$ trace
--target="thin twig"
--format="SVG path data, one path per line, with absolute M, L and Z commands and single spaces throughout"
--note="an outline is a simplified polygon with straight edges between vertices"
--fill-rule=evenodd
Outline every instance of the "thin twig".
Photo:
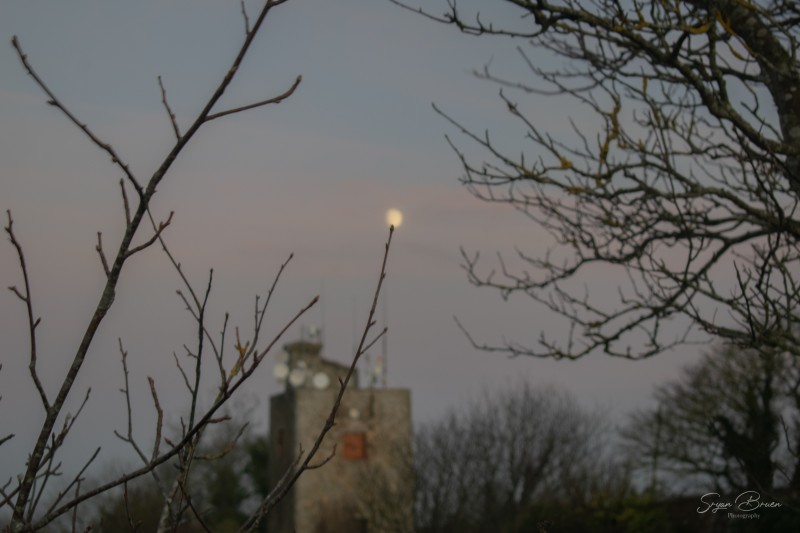
M 206 122 L 229 115 L 255 108 L 267 105 L 279 103 L 291 96 L 302 81 L 302 76 L 298 75 L 292 86 L 285 92 L 275 97 L 251 104 L 232 109 L 231 109 L 208 115 L 205 119 Z
M 183 379 L 185 385 L 191 394 L 192 388 L 187 375 L 183 368 L 177 355 L 174 351 L 173 353 L 173 358 L 180 373 Z
M 198 327 L 197 340 L 198 345 L 197 349 L 195 369 L 195 381 L 193 389 L 190 411 L 189 422 L 190 427 L 194 425 L 195 417 L 197 406 L 197 397 L 200 385 L 201 372 L 202 368 L 202 360 L 205 336 L 205 312 L 212 286 L 214 269 L 210 269 L 207 286 L 202 303 L 199 308 L 197 322 Z
M 220 375 L 220 393 L 223 393 L 227 389 L 228 381 L 223 362 L 223 353 L 215 351 L 215 357 Z M 230 314 L 226 312 L 224 317 L 223 326 L 220 335 L 220 345 L 222 349 L 224 349 L 225 343 L 225 338 Z
M 129 200 L 127 194 L 124 180 L 120 179 L 119 183 L 120 183 L 121 192 L 123 200 L 124 209 L 125 213 L 126 227 L 131 224 L 131 220 Z
M 155 409 L 156 409 L 157 415 L 156 434 L 154 440 L 153 451 L 151 457 L 151 462 L 155 461 L 158 455 L 161 439 L 163 420 L 163 411 L 160 405 L 153 378 L 148 376 L 148 380 Z
M 127 436 L 123 436 L 116 430 L 113 431 L 114 435 L 124 442 L 128 443 L 133 449 L 144 465 L 147 465 L 150 459 L 145 455 L 134 438 L 132 420 L 133 416 L 131 406 L 129 380 L 129 374 L 127 366 L 127 352 L 123 347 L 121 339 L 117 338 L 122 361 L 124 381 L 124 387 L 121 391 L 125 397 L 126 403 L 127 425 Z M 166 496 L 166 489 L 157 471 L 155 469 L 151 471 L 152 477 L 162 493 Z M 157 424 L 157 434 L 160 430 L 160 424 Z
M 321 468 L 327 464 L 331 460 L 335 457 L 338 445 L 334 444 L 328 456 L 327 456 L 320 461 L 316 463 L 309 463 L 305 470 L 312 470 Z
M 181 264 L 177 261 L 167 245 L 162 233 L 158 233 L 158 227 L 150 210 L 148 208 L 147 215 L 154 230 L 158 235 L 158 239 L 163 251 L 168 258 L 178 274 L 185 288 L 189 291 L 194 307 L 189 302 L 182 291 L 178 290 L 177 293 L 181 298 L 195 320 L 198 320 L 198 313 L 195 308 L 199 309 L 201 302 L 192 285 L 183 271 Z M 221 359 L 221 353 L 224 347 L 218 349 L 210 332 L 206 331 L 206 337 L 217 359 Z
M 267 514 L 267 508 L 277 497 L 279 502 L 283 496 L 278 496 L 286 493 L 293 483 L 293 475 L 304 456 L 304 452 L 301 445 L 293 461 L 286 470 L 273 488 L 264 499 L 259 507 L 245 522 L 239 529 L 239 533 L 248 533 L 254 530 L 259 525 L 261 518 Z
M 73 510 L 72 519 L 71 521 L 72 533 L 75 533 L 76 529 L 77 521 L 77 516 L 78 506 L 75 506 Z M 80 481 L 79 479 L 76 485 L 75 492 L 76 496 L 80 495 Z
M 96 250 L 99 254 L 104 271 L 107 278 L 110 276 L 110 271 L 109 266 L 107 260 L 103 251 L 102 242 L 102 233 L 98 231 L 97 234 L 97 241 Z
M 132 516 L 129 501 L 129 496 L 128 485 L 126 481 L 123 485 L 123 501 L 124 503 L 126 520 L 128 524 L 130 531 L 134 533 L 138 529 L 138 525 L 135 524 Z
M 367 338 L 375 323 L 374 319 L 378 301 L 386 274 L 387 261 L 395 226 L 389 226 L 389 236 L 386 242 L 380 273 L 367 320 L 358 346 L 353 356 L 352 362 L 344 379 L 340 381 L 340 388 L 326 420 L 315 440 L 309 453 L 303 458 L 302 453 L 273 490 L 262 503 L 258 510 L 240 527 L 239 532 L 246 532 L 253 531 L 263 517 L 267 514 L 281 501 L 303 473 L 313 467 L 318 467 L 330 460 L 330 456 L 317 465 L 311 462 L 318 451 L 325 437 L 334 425 L 335 421 L 342 399 L 360 358 L 375 341 L 387 332 L 386 328 L 371 342 L 367 343 Z
M 203 519 L 200 512 L 196 508 L 188 492 L 185 487 L 185 483 L 178 483 L 178 487 L 179 487 L 184 499 L 201 527 L 206 533 L 212 533 L 208 526 Z
M 29 276 L 23 250 L 14 233 L 13 228 L 13 219 L 10 210 L 7 210 L 7 218 L 8 222 L 5 228 L 11 242 L 17 251 L 18 259 L 23 276 L 25 294 L 23 296 L 16 287 L 9 287 L 9 289 L 25 303 L 27 313 L 30 344 L 30 351 L 29 372 L 41 399 L 45 411 L 49 411 L 50 404 L 36 369 L 37 357 L 36 328 L 40 322 L 41 318 L 34 318 Z
M 98 447 L 70 483 L 64 490 L 59 492 L 59 494 L 48 510 L 49 512 L 58 505 L 58 504 L 71 489 L 73 485 L 79 487 L 80 483 L 84 480 L 83 475 L 89 467 L 95 460 L 99 454 L 101 448 Z M 76 497 L 79 496 L 79 491 L 76 491 Z M 75 508 L 77 508 L 76 504 Z
M 154 235 L 144 243 L 136 247 L 129 250 L 125 255 L 126 259 L 134 254 L 147 248 L 153 244 L 158 239 L 161 234 L 170 224 L 172 220 L 174 213 L 175 212 L 171 211 L 167 220 L 159 223 L 158 227 Z
M 111 145 L 102 141 L 89 129 L 87 125 L 79 121 L 61 102 L 37 74 L 27 60 L 27 56 L 22 50 L 16 35 L 12 36 L 12 45 L 15 49 L 25 69 L 41 89 L 46 93 L 49 98 L 48 104 L 56 107 L 90 138 L 92 142 L 110 155 L 113 163 L 120 167 L 141 197 L 144 191 L 127 165 L 122 160 Z
M 176 120 L 176 116 L 172 110 L 168 102 L 165 88 L 163 84 L 162 77 L 159 75 L 157 79 L 161 92 L 162 98 L 162 102 L 168 115 L 176 137 L 176 141 L 180 141 L 181 137 L 179 127 Z
M 245 431 L 249 426 L 249 421 L 241 426 L 234 437 L 223 447 L 219 450 L 213 453 L 210 453 L 197 456 L 198 461 L 199 460 L 210 462 L 218 460 L 228 455 L 234 450 Z M 225 416 L 219 419 L 209 421 L 209 425 L 216 423 L 229 422 L 232 418 L 229 416 Z
M 259 312 L 258 308 L 256 308 L 258 316 L 255 322 L 255 328 L 253 340 L 251 345 L 254 352 L 256 349 L 259 335 L 264 318 L 272 297 L 279 281 L 288 264 L 292 261 L 294 254 L 290 253 L 289 257 L 282 263 L 268 291 L 266 299 Z M 258 364 L 258 354 L 256 352 L 253 358 L 253 365 Z M 263 357 L 266 353 L 266 351 L 260 355 Z
M 240 0 L 240 5 L 241 11 L 243 18 L 245 31 L 245 35 L 248 35 L 250 32 L 250 26 L 249 17 L 248 17 L 244 0 Z

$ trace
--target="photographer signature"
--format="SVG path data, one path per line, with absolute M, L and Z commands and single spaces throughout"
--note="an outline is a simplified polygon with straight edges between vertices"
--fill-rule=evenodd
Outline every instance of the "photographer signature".
M 752 512 L 764 508 L 778 508 L 782 506 L 780 502 L 762 500 L 760 493 L 753 491 L 746 491 L 741 493 L 732 501 L 723 501 L 719 493 L 708 493 L 703 495 L 700 499 L 702 504 L 697 509 L 697 513 L 702 514 L 708 512 L 715 513 L 721 510 L 729 510 L 733 509 L 743 512 Z

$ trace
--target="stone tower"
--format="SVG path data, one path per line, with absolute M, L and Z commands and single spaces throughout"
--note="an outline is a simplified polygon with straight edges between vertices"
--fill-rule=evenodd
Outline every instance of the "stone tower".
M 354 375 L 340 405 L 335 425 L 327 435 L 313 462 L 317 463 L 330 456 L 330 460 L 320 468 L 305 472 L 284 500 L 268 516 L 268 530 L 272 533 L 336 533 L 340 532 L 403 533 L 413 531 L 413 479 L 411 465 L 411 436 L 410 393 L 408 389 L 360 388 Z M 285 345 L 286 359 L 276 367 L 276 376 L 286 384 L 283 392 L 271 398 L 269 476 L 270 486 L 274 486 L 300 452 L 310 450 L 332 407 L 339 390 L 339 380 L 345 377 L 347 366 L 322 358 L 320 343 L 301 341 Z

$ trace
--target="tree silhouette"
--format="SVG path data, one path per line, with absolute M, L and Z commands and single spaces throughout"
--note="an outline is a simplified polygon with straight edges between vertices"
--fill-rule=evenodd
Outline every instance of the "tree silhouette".
M 576 358 L 595 351 L 630 359 L 649 357 L 682 343 L 716 338 L 752 349 L 786 351 L 800 356 L 800 217 L 797 206 L 800 201 L 800 7 L 789 0 L 584 1 L 512 0 L 497 3 L 522 16 L 515 22 L 485 9 L 474 16 L 463 11 L 457 0 L 448 0 L 445 15 L 391 1 L 471 35 L 516 39 L 524 71 L 507 77 L 487 65 L 477 76 L 497 83 L 510 119 L 524 128 L 527 146 L 521 154 L 497 144 L 489 133 L 476 133 L 436 107 L 483 156 L 474 156 L 450 141 L 464 168 L 462 182 L 475 197 L 519 210 L 548 232 L 552 239 L 548 254 L 534 256 L 520 248 L 515 257 L 499 256 L 498 267 L 486 268 L 478 253 L 464 252 L 464 265 L 471 283 L 499 290 L 505 298 L 520 293 L 569 322 L 569 337 L 543 331 L 536 341 L 472 342 L 483 348 L 518 355 Z M 549 100 L 575 102 L 561 122 L 572 127 L 571 134 L 541 116 Z M 591 292 L 600 275 L 620 285 L 617 291 Z M 573 122 L 567 115 L 588 110 L 594 117 Z
M 686 368 L 680 379 L 658 388 L 655 394 L 656 407 L 635 411 L 623 433 L 626 439 L 633 447 L 633 455 L 642 458 L 642 467 L 651 474 L 653 488 L 658 490 L 658 476 L 668 475 L 669 485 L 676 487 L 689 485 L 693 489 L 711 486 L 717 491 L 752 490 L 771 492 L 776 488 L 800 489 L 797 482 L 800 465 L 796 451 L 800 436 L 798 422 L 798 385 L 800 381 L 800 367 L 796 358 L 784 353 L 774 352 L 766 355 L 725 345 L 704 356 L 702 360 Z

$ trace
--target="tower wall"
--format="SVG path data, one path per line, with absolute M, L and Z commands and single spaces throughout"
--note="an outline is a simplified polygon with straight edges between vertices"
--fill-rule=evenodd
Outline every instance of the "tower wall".
M 411 464 L 411 429 L 410 392 L 406 389 L 350 389 L 345 394 L 334 426 L 324 440 L 313 462 L 318 463 L 330 458 L 323 467 L 304 472 L 289 495 L 269 517 L 270 533 L 319 533 L 345 531 L 394 532 L 399 533 L 412 530 L 413 484 Z M 335 384 L 325 391 L 306 388 L 291 389 L 271 399 L 271 438 L 270 483 L 274 485 L 302 447 L 303 453 L 310 450 L 331 409 L 339 387 Z

